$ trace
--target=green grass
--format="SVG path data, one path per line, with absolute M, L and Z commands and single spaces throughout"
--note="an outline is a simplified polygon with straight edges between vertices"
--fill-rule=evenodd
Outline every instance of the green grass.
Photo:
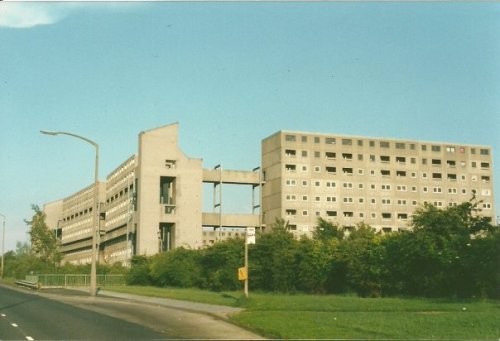
M 475 340 L 500 339 L 500 301 L 462 301 L 419 299 L 381 298 L 362 298 L 347 296 L 286 295 L 280 294 L 250 293 L 250 299 L 244 299 L 241 292 L 219 293 L 190 289 L 143 287 L 106 287 L 112 290 L 143 295 L 174 298 L 207 303 L 243 307 L 246 311 L 230 317 L 234 322 L 269 337 L 276 337 L 286 339 L 458 339 Z

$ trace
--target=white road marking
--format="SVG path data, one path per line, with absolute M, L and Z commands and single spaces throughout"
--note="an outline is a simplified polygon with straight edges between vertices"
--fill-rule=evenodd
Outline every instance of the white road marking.
M 6 315 L 2 313 L 1 315 L 2 317 L 6 317 Z
M 10 324 L 14 327 L 18 327 L 18 325 L 14 323 L 12 323 Z
M 26 339 L 30 341 L 34 341 L 34 338 L 30 337 L 31 336 L 26 336 Z

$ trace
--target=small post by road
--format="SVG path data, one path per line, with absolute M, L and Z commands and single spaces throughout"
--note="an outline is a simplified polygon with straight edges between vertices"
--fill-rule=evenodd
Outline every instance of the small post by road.
M 251 244 L 255 244 L 255 228 L 253 227 L 247 227 L 245 237 L 245 263 L 244 270 L 245 268 L 244 285 L 244 293 L 246 298 L 248 298 L 249 281 L 248 260 L 248 245 Z

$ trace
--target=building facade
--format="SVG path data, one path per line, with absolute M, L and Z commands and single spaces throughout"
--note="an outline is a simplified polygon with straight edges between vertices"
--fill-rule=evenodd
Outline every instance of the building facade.
M 249 171 L 223 169 L 220 165 L 213 168 L 203 168 L 202 159 L 187 157 L 178 145 L 178 123 L 141 132 L 138 137 L 138 153 L 131 156 L 108 175 L 98 188 L 100 218 L 96 236 L 99 262 L 129 264 L 132 255 L 151 255 L 178 247 L 200 248 L 224 239 L 244 235 L 246 227 L 266 228 L 282 217 L 296 236 L 311 235 L 320 217 L 342 226 L 353 226 L 362 222 L 384 232 L 407 230 L 413 213 L 421 204 L 431 203 L 441 208 L 470 200 L 474 196 L 481 201 L 481 214 L 494 219 L 492 168 L 492 152 L 491 147 L 415 141 L 345 136 L 302 132 L 280 131 L 262 140 L 261 166 Z M 65 262 L 85 264 L 91 261 L 92 243 L 94 186 L 92 185 L 64 199 L 49 203 L 44 206 L 47 224 L 59 238 Z M 224 211 L 222 191 L 225 184 L 252 187 L 252 214 L 229 214 Z M 203 184 L 213 185 L 213 211 L 203 212 Z
M 494 219 L 492 168 L 492 152 L 490 147 L 428 142 L 319 134 L 302 132 L 280 131 L 262 140 L 262 167 L 266 184 L 263 189 L 263 222 L 269 225 L 279 218 L 285 219 L 293 233 L 310 235 L 320 217 L 343 226 L 352 226 L 362 222 L 385 232 L 406 230 L 415 209 L 421 204 L 430 203 L 442 208 L 470 200 L 474 196 L 481 201 L 482 214 Z
M 199 248 L 217 241 L 244 233 L 245 227 L 260 227 L 260 217 L 259 213 L 249 214 L 224 214 L 221 191 L 224 184 L 248 186 L 255 188 L 260 186 L 260 172 L 252 171 L 224 170 L 219 166 L 215 169 L 204 169 L 201 159 L 191 158 L 185 155 L 178 145 L 178 124 L 173 124 L 142 132 L 138 136 L 138 153 L 130 157 L 108 175 L 105 182 L 99 184 L 99 206 L 100 218 L 97 236 L 99 262 L 128 264 L 133 255 L 151 255 L 178 247 Z M 47 224 L 59 238 L 65 262 L 80 264 L 90 263 L 92 251 L 92 235 L 94 186 L 92 185 L 64 199 L 44 205 Z M 203 212 L 203 184 L 213 184 L 215 202 L 217 192 L 219 196 L 212 212 Z

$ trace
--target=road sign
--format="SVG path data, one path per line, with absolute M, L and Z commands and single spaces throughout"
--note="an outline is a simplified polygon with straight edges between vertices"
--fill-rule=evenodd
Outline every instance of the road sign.
M 247 227 L 246 232 L 246 244 L 255 244 L 255 228 L 253 227 Z
M 239 268 L 238 269 L 238 280 L 242 281 L 246 281 L 248 279 L 248 275 L 247 268 L 245 267 L 241 267 Z

